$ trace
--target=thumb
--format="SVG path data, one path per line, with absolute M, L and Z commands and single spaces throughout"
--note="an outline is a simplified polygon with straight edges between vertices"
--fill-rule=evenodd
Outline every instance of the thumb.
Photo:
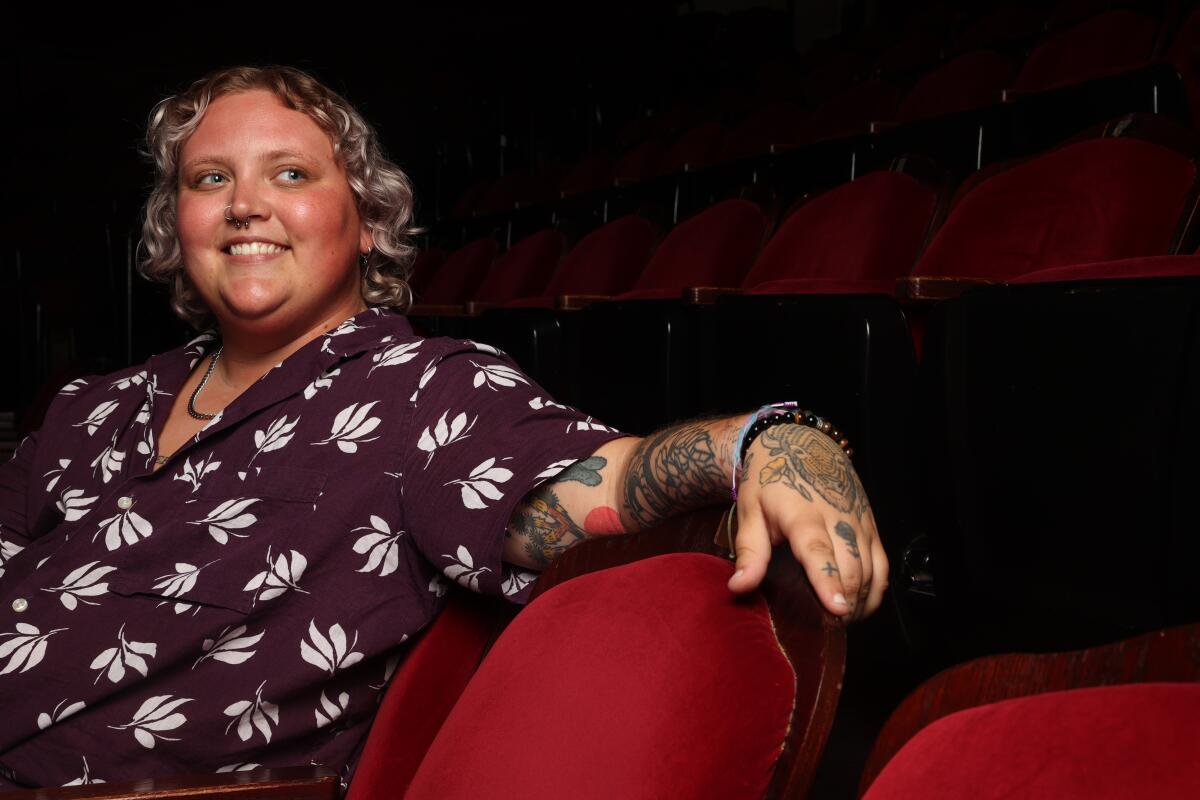
M 728 584 L 731 591 L 738 594 L 748 593 L 756 589 L 765 577 L 772 550 L 766 523 L 760 511 L 756 508 L 739 516 L 739 521 L 735 547 L 736 559 L 735 571 Z

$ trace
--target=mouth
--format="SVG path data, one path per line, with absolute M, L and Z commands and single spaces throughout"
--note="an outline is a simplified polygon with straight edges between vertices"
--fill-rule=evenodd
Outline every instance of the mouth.
M 285 245 L 267 240 L 257 239 L 243 239 L 239 238 L 226 243 L 221 249 L 227 254 L 234 256 L 272 255 L 282 253 L 290 249 Z

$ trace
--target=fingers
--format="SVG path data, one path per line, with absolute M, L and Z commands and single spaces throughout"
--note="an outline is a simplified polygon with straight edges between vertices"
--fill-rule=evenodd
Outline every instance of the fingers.
M 765 576 L 771 555 L 771 541 L 767 526 L 760 511 L 756 509 L 743 511 L 739 504 L 739 515 L 738 528 L 735 546 L 736 558 L 736 566 L 735 571 L 728 584 L 731 591 L 738 594 L 750 592 L 757 588 Z
M 874 613 L 880 606 L 888 585 L 889 563 L 881 541 L 876 537 L 872 548 L 873 556 L 872 560 L 874 572 L 872 584 L 864 614 Z
M 838 616 L 848 616 L 851 612 L 850 600 L 852 596 L 847 590 L 838 557 L 833 547 L 828 533 L 821 523 L 814 521 L 795 526 L 789 530 L 787 535 L 793 554 L 805 570 L 813 587 L 822 603 L 830 612 Z

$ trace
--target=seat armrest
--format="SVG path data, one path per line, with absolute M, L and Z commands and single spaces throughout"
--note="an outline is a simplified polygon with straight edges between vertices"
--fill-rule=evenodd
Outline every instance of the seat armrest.
M 612 298 L 608 295 L 573 294 L 571 295 L 562 295 L 556 298 L 556 309 L 562 311 L 571 311 L 583 309 L 595 302 L 605 301 Z
M 897 279 L 896 287 L 897 297 L 901 302 L 916 304 L 956 298 L 968 289 L 996 283 L 985 279 L 935 276 L 909 276 Z
M 705 287 L 689 287 L 683 290 L 682 299 L 688 304 L 711 304 L 716 302 L 720 296 L 739 295 L 744 291 L 738 287 Z
M 36 789 L 5 793 L 6 800 L 158 800 L 184 798 L 196 798 L 204 800 L 336 800 L 341 792 L 337 773 L 322 765 L 276 769 L 261 769 L 241 772 L 189 775 L 122 782 Z
M 467 313 L 462 305 L 456 304 L 413 304 L 407 312 L 409 316 L 463 316 Z
M 465 303 L 464 307 L 465 313 L 469 316 L 476 316 L 489 309 L 497 307 L 499 304 L 487 301 L 476 301 L 472 300 Z

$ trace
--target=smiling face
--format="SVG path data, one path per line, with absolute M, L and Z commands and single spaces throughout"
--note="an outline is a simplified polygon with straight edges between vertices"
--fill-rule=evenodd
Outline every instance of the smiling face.
M 371 244 L 370 232 L 361 221 L 345 173 L 335 157 L 330 139 L 308 115 L 285 107 L 269 90 L 254 90 L 220 96 L 209 105 L 197 129 L 181 149 L 177 200 L 178 232 L 185 269 L 193 286 L 217 319 L 226 336 L 244 332 L 276 345 L 318 334 L 363 309 L 358 258 Z M 250 222 L 238 229 L 227 217 Z

